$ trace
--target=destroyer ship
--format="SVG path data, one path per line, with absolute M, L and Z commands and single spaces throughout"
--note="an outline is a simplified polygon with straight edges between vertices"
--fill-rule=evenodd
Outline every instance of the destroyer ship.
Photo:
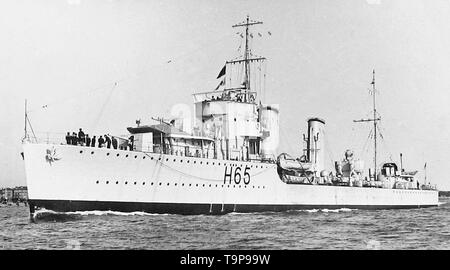
M 119 147 L 89 147 L 82 142 L 78 145 L 42 142 L 26 133 L 23 142 L 23 152 L 28 190 L 30 214 L 42 208 L 60 212 L 87 211 L 91 210 L 183 214 L 224 214 L 232 212 L 284 211 L 310 209 L 381 209 L 429 207 L 438 205 L 438 191 L 429 185 L 420 184 L 415 172 L 408 172 L 393 162 L 377 164 L 377 123 L 381 120 L 376 111 L 374 90 L 373 95 L 373 118 L 358 121 L 374 123 L 374 166 L 371 171 L 364 168 L 364 162 L 360 160 L 349 150 L 344 153 L 342 161 L 336 161 L 332 170 L 325 169 L 325 120 L 313 116 L 307 120 L 304 155 L 296 159 L 285 153 L 277 154 L 279 127 L 279 106 L 272 104 L 264 104 L 260 97 L 262 84 L 252 78 L 264 69 L 260 67 L 267 59 L 256 55 L 251 51 L 249 27 L 263 23 L 247 19 L 233 27 L 240 28 L 245 47 L 238 58 L 226 62 L 218 77 L 222 81 L 214 91 L 193 94 L 195 118 L 190 123 L 185 119 L 166 120 L 158 118 L 157 123 L 144 125 L 137 121 L 135 126 L 127 128 L 128 136 L 132 136 L 132 143 L 118 136 Z M 243 71 L 234 76 L 233 70 Z M 372 83 L 375 91 L 375 72 Z M 30 121 L 26 115 L 26 124 Z

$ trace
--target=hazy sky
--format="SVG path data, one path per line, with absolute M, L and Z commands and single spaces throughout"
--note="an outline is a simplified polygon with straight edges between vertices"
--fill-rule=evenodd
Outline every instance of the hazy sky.
M 371 126 L 367 124 L 354 124 L 353 120 L 370 116 L 371 106 L 370 85 L 373 68 L 377 71 L 378 101 L 384 140 L 380 142 L 381 160 L 398 160 L 402 151 L 406 170 L 422 170 L 426 161 L 428 179 L 444 190 L 450 190 L 449 168 L 450 156 L 450 0 L 421 1 L 417 0 L 322 0 L 246 1 L 182 0 L 176 1 L 54 0 L 2 0 L 0 5 L 0 186 L 25 185 L 24 165 L 20 155 L 24 123 L 24 98 L 28 99 L 32 126 L 39 136 L 46 136 L 45 131 L 62 134 L 82 127 L 90 134 L 126 134 L 126 127 L 134 125 L 136 119 L 141 118 L 143 123 L 151 123 L 150 116 L 168 116 L 173 105 L 182 103 L 192 105 L 192 92 L 213 90 L 217 83 L 216 77 L 226 60 L 235 57 L 240 40 L 231 25 L 243 21 L 246 15 L 265 23 L 254 32 L 272 32 L 253 40 L 255 53 L 267 56 L 267 102 L 280 104 L 281 142 L 279 151 L 299 155 L 302 148 L 302 135 L 305 131 L 307 118 L 317 116 L 326 120 L 327 144 L 327 163 L 343 158 L 344 150 L 351 148 L 371 165 L 371 148 L 363 151 Z

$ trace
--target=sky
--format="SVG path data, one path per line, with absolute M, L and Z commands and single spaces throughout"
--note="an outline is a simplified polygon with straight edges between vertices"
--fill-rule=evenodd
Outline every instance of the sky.
M 22 138 L 24 134 L 24 100 L 27 99 L 29 116 L 33 129 L 38 137 L 63 137 L 67 131 L 76 131 L 81 127 L 89 134 L 126 134 L 126 127 L 135 125 L 135 119 L 151 124 L 151 117 L 169 117 L 174 106 L 182 104 L 192 107 L 192 93 L 213 90 L 217 84 L 217 75 L 225 61 L 235 57 L 241 41 L 232 25 L 243 21 L 247 15 L 265 23 L 254 28 L 255 33 L 265 33 L 252 39 L 254 53 L 267 57 L 267 69 L 265 102 L 280 105 L 280 153 L 286 152 L 298 157 L 302 151 L 302 134 L 306 132 L 306 119 L 318 116 L 326 121 L 326 154 L 329 170 L 333 160 L 341 160 L 346 149 L 353 149 L 355 154 L 366 161 L 366 167 L 372 163 L 372 143 L 368 140 L 371 124 L 353 123 L 353 120 L 370 117 L 372 102 L 370 93 L 372 70 L 376 70 L 377 101 L 383 139 L 379 141 L 379 161 L 398 161 L 402 152 L 405 170 L 419 170 L 419 180 L 423 182 L 425 161 L 427 165 L 427 181 L 438 185 L 439 190 L 450 190 L 450 181 L 447 170 L 450 166 L 450 15 L 450 1 L 390 0 L 286 0 L 279 1 L 203 0 L 132 1 L 128 0 L 5 0 L 0 3 L 0 187 L 11 187 L 26 184 L 23 160 L 20 155 Z

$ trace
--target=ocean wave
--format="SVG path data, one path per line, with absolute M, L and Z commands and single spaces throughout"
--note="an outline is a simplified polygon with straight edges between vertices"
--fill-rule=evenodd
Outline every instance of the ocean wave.
M 170 215 L 168 214 L 162 214 L 148 213 L 139 211 L 131 212 L 123 212 L 107 210 L 105 211 L 96 210 L 90 211 L 85 211 L 63 212 L 58 212 L 51 210 L 45 209 L 40 209 L 34 213 L 33 218 L 42 221 L 67 221 L 80 219 L 84 216 L 141 216 Z
M 148 213 L 140 211 L 130 212 L 125 212 L 106 210 L 107 211 L 93 210 L 91 211 L 83 211 L 67 212 L 64 213 L 68 214 L 78 215 L 87 216 L 91 215 L 100 216 L 108 215 L 119 216 L 146 216 L 165 215 L 169 215 L 171 214 L 166 214 Z
M 337 213 L 340 212 L 350 212 L 356 210 L 354 209 L 345 208 L 341 208 L 339 209 L 321 209 L 321 211 L 326 213 L 329 212 Z
M 288 212 L 301 212 L 314 213 L 321 212 L 326 213 L 330 212 L 333 213 L 350 212 L 358 210 L 356 209 L 343 208 L 335 209 L 317 208 L 319 209 L 315 209 L 299 210 L 293 210 Z

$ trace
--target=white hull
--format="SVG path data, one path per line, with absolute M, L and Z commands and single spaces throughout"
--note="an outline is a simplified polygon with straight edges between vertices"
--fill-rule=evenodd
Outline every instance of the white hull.
M 330 208 L 404 208 L 438 206 L 438 192 L 429 190 L 411 190 L 286 184 L 278 177 L 276 164 L 206 159 L 109 149 L 76 146 L 26 143 L 24 147 L 25 166 L 30 206 L 33 212 L 35 207 L 44 207 L 59 211 L 94 210 L 111 210 L 186 213 L 210 213 L 217 214 L 229 212 L 276 211 L 295 209 Z M 233 178 L 237 169 L 241 178 L 238 185 Z M 46 157 L 49 149 L 52 154 Z

